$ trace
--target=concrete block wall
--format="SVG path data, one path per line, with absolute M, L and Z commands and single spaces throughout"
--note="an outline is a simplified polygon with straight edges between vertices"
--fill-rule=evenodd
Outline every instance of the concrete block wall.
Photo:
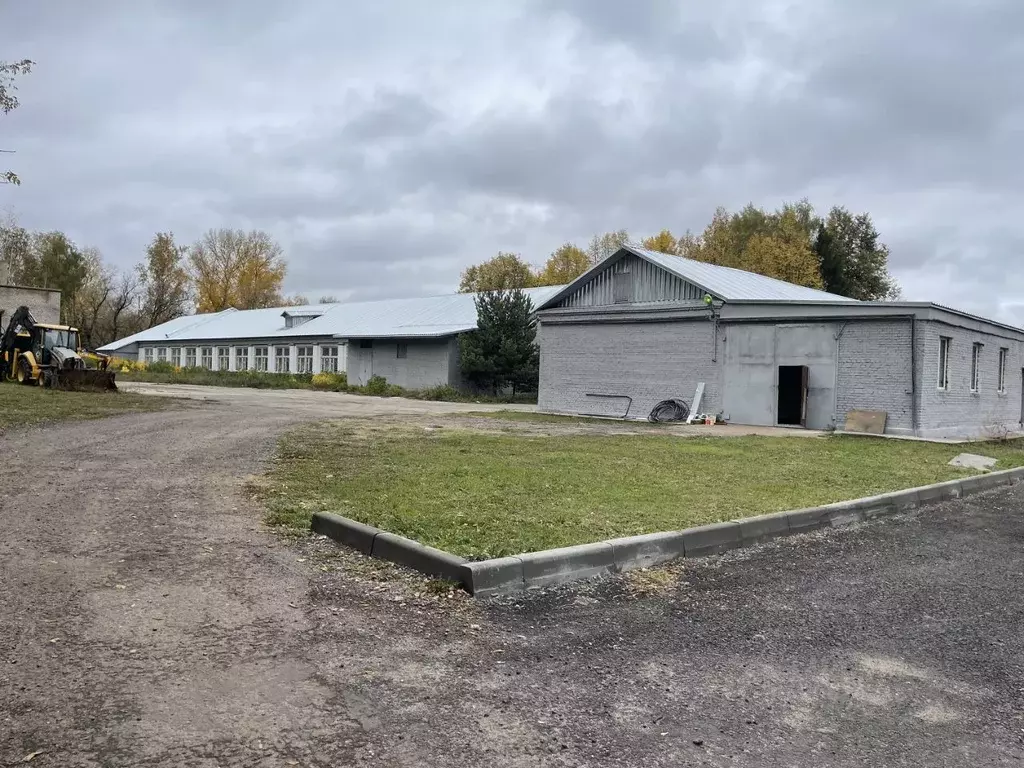
M 913 393 L 911 347 L 911 320 L 851 321 L 844 325 L 839 335 L 836 400 L 837 429 L 843 429 L 849 410 L 882 410 L 888 413 L 886 431 L 895 434 L 913 434 Z
M 61 323 L 61 291 L 6 285 L 0 285 L 0 311 L 4 315 L 0 324 L 0 332 L 6 329 L 8 321 L 12 313 L 20 306 L 28 306 L 36 322 L 57 324 Z
M 1013 338 L 932 321 L 918 323 L 919 373 L 919 435 L 933 437 L 957 437 L 984 436 L 993 430 L 1019 431 L 1022 412 L 1022 350 L 1024 344 Z M 950 338 L 948 388 L 944 391 L 938 389 L 938 367 L 941 336 Z M 980 360 L 980 379 L 977 393 L 971 391 L 972 349 L 975 342 L 983 344 Z M 1007 348 L 1005 393 L 998 392 L 998 361 L 1000 348 Z
M 374 339 L 370 348 L 362 348 L 359 340 L 350 340 L 348 347 L 348 373 L 350 384 L 365 385 L 372 376 L 383 376 L 388 382 L 409 389 L 420 389 L 451 383 L 454 387 L 459 382 L 452 382 L 450 358 L 451 343 L 449 339 L 425 340 L 382 340 Z M 406 344 L 407 356 L 403 358 L 396 356 L 400 342 Z
M 721 407 L 722 354 L 713 362 L 714 326 L 707 319 L 644 323 L 638 322 L 585 324 L 540 323 L 541 349 L 539 404 L 540 410 L 571 413 L 591 413 L 620 417 L 625 414 L 627 399 L 620 397 L 591 397 L 587 393 L 630 396 L 633 400 L 628 413 L 629 418 L 646 418 L 655 404 L 661 400 L 677 397 L 691 405 L 697 384 L 703 381 L 706 386 L 700 410 L 714 412 Z

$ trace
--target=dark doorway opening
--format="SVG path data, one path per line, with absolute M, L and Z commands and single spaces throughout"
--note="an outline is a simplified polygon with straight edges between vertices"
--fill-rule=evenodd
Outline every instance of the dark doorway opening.
M 807 366 L 779 366 L 778 373 L 778 383 L 777 424 L 782 425 L 789 425 L 806 426 Z

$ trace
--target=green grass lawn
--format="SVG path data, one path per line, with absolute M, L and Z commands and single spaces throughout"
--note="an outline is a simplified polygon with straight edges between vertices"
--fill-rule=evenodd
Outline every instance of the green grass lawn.
M 415 432 L 396 429 L 368 431 L 348 422 L 304 427 L 282 438 L 278 458 L 261 493 L 269 508 L 269 524 L 307 530 L 313 511 L 331 511 L 469 558 L 486 558 L 677 528 L 838 501 L 951 479 L 966 474 L 945 465 L 957 453 L 973 450 L 999 459 L 998 469 L 1024 465 L 1021 442 L 969 446 L 838 436 L 818 439 L 749 436 L 733 438 L 632 435 L 535 437 L 462 431 Z
M 11 427 L 38 424 L 57 421 L 94 419 L 129 412 L 147 412 L 160 410 L 168 406 L 171 399 L 118 392 L 72 392 L 29 387 L 0 381 L 0 434 Z

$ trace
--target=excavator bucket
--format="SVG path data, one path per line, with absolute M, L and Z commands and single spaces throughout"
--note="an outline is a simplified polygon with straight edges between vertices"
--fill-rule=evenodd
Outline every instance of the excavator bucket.
M 56 389 L 75 391 L 92 390 L 102 390 L 117 391 L 114 371 L 85 368 L 53 372 L 50 386 Z

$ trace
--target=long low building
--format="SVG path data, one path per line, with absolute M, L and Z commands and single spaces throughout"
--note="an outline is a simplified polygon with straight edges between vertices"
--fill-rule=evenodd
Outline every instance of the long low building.
M 446 384 L 460 389 L 464 384 L 460 371 L 458 336 L 476 328 L 475 294 L 464 293 L 431 297 L 283 307 L 251 310 L 226 309 L 221 312 L 180 317 L 99 348 L 104 353 L 148 362 L 163 361 L 179 366 L 234 371 L 249 370 L 285 373 L 346 372 L 351 384 L 365 385 L 373 375 L 385 377 L 389 383 L 412 389 Z M 527 290 L 535 307 L 560 290 L 562 285 Z
M 695 261 L 628 245 L 537 305 L 541 353 L 539 403 L 542 411 L 644 419 L 659 401 L 677 397 L 692 405 L 698 385 L 704 384 L 699 412 L 724 415 L 730 422 L 747 425 L 799 425 L 819 429 L 844 429 L 850 411 L 884 412 L 886 433 L 931 437 L 980 436 L 1020 431 L 1024 407 L 1024 330 L 928 302 L 862 302 L 738 270 Z

